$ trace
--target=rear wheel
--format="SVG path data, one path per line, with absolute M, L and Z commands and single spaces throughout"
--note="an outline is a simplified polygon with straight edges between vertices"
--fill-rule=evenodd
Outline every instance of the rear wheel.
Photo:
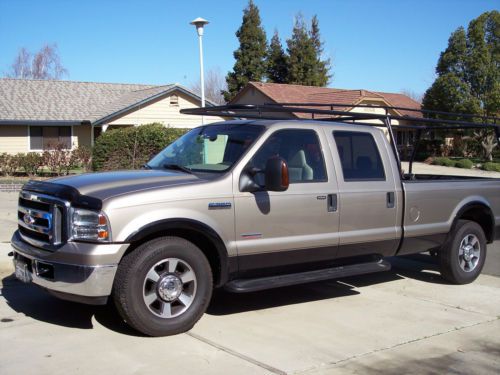
M 465 284 L 474 281 L 479 275 L 483 267 L 486 256 L 486 238 L 483 230 L 481 226 L 475 222 L 464 220 L 459 220 L 449 238 L 440 250 L 439 255 L 441 274 L 446 280 L 456 284 Z
M 163 237 L 145 243 L 129 254 L 125 256 L 119 266 L 114 285 L 113 295 L 115 304 L 122 318 L 135 329 L 147 335 L 154 336 L 160 336 L 171 335 L 187 331 L 199 320 L 205 311 L 211 298 L 212 288 L 212 273 L 208 260 L 200 249 L 190 242 L 184 239 L 176 237 Z

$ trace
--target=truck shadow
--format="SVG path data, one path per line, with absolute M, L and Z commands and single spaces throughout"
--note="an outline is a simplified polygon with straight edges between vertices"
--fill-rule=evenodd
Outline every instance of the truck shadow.
M 142 336 L 129 327 L 119 318 L 118 314 L 111 305 L 101 306 L 94 306 L 81 304 L 62 300 L 54 297 L 44 290 L 32 284 L 25 284 L 17 280 L 13 274 L 3 279 L 1 293 L 4 298 L 11 309 L 33 319 L 51 324 L 72 328 L 83 329 L 92 329 L 94 325 L 93 319 L 109 329 L 119 333 L 137 336 Z M 16 320 L 16 318 L 8 318 L 0 316 L 1 327 Z
M 215 291 L 207 312 L 212 315 L 228 315 L 243 312 L 329 299 L 353 296 L 361 293 L 356 288 L 408 278 L 435 283 L 444 283 L 435 271 L 437 267 L 434 260 L 429 256 L 414 256 L 401 258 L 389 258 L 394 267 L 391 271 L 346 278 L 342 279 L 305 284 L 245 294 L 236 294 L 227 292 L 221 289 Z M 3 279 L 1 293 L 11 309 L 33 319 L 51 324 L 78 329 L 93 329 L 95 321 L 116 333 L 134 336 L 143 336 L 125 325 L 112 305 L 102 306 L 91 306 L 61 300 L 52 296 L 37 286 L 24 284 L 11 275 Z M 0 316 L 0 328 L 14 321 L 17 317 Z

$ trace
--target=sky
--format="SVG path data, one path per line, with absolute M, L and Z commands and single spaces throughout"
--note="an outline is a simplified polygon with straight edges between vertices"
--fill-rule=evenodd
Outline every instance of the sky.
M 195 28 L 188 23 L 196 17 L 203 17 L 211 23 L 205 28 L 204 45 L 205 71 L 213 69 L 224 75 L 233 68 L 233 51 L 239 46 L 235 33 L 241 24 L 243 11 L 248 0 L 215 0 L 209 1 L 173 0 L 0 0 L 0 77 L 8 72 L 19 48 L 24 47 L 33 52 L 47 43 L 57 43 L 62 64 L 69 72 L 65 79 L 80 81 L 159 84 L 180 83 L 188 87 L 199 79 L 198 43 Z M 375 1 L 321 0 L 254 0 L 260 11 L 263 25 L 269 40 L 276 28 L 284 42 L 290 36 L 295 15 L 300 12 L 309 20 L 314 15 L 318 15 L 325 56 L 332 59 L 332 77 L 329 87 L 392 92 L 411 91 L 422 95 L 435 79 L 434 71 L 440 52 L 445 49 L 450 34 L 460 26 L 466 27 L 469 22 L 484 12 L 500 8 L 500 0 L 381 0 Z

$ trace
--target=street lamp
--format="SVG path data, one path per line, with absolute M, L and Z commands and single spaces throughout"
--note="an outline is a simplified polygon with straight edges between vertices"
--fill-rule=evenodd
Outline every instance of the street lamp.
M 200 17 L 199 17 L 190 22 L 190 24 L 195 26 L 197 31 L 199 42 L 199 49 L 200 71 L 200 75 L 201 97 L 201 107 L 205 107 L 205 94 L 204 79 L 203 56 L 202 38 L 204 30 L 204 26 L 208 24 L 208 21 Z M 204 123 L 204 119 L 202 115 L 202 124 Z

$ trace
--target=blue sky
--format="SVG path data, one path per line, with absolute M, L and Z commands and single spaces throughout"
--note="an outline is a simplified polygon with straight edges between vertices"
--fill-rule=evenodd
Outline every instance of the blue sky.
M 166 0 L 96 0 L 0 0 L 0 74 L 7 72 L 20 46 L 35 51 L 45 43 L 57 43 L 62 62 L 69 72 L 67 79 L 82 81 L 125 82 L 159 84 L 177 82 L 188 86 L 199 78 L 198 53 L 195 29 L 188 22 L 200 16 L 209 20 L 204 39 L 205 67 L 218 69 L 224 74 L 233 67 L 234 62 L 232 53 L 239 46 L 234 33 L 241 24 L 242 10 L 247 5 L 247 0 L 220 0 L 216 1 Z M 321 0 L 256 0 L 269 39 L 276 28 L 284 40 L 290 35 L 295 13 L 302 12 L 307 19 L 318 14 L 326 54 L 333 60 L 331 87 L 397 92 L 404 89 L 422 94 L 434 80 L 434 70 L 439 54 L 446 46 L 450 33 L 486 11 L 500 8 L 500 1 L 472 0 L 381 0 L 375 1 Z

